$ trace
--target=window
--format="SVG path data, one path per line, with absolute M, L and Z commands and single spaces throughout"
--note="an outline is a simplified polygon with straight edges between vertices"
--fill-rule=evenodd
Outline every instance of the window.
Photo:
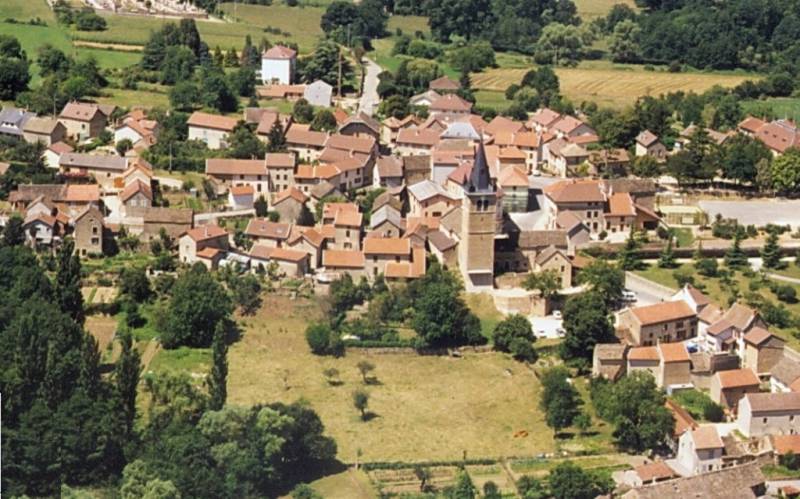
M 96 226 L 92 226 L 92 234 L 97 234 L 98 232 L 98 227 Z
M 765 416 L 762 421 L 764 425 L 765 424 L 766 424 L 768 420 L 767 416 L 766 418 Z
M 350 229 L 346 230 L 346 237 L 349 238 L 350 236 L 350 230 L 348 230 Z

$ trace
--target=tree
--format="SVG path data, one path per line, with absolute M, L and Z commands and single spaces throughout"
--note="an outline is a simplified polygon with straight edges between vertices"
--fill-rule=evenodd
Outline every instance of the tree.
M 306 99 L 302 98 L 296 101 L 293 106 L 292 115 L 295 122 L 303 124 L 308 124 L 314 119 L 314 108 Z
M 615 62 L 637 62 L 640 58 L 640 53 L 639 38 L 641 33 L 641 29 L 635 21 L 627 19 L 616 24 L 610 39 L 609 48 Z
M 192 111 L 196 105 L 200 102 L 200 95 L 197 87 L 192 81 L 179 81 L 169 90 L 168 94 L 171 107 L 172 107 L 180 111 Z
M 625 284 L 625 274 L 621 269 L 605 260 L 599 259 L 591 262 L 579 275 L 579 283 L 586 284 L 599 296 L 603 298 L 606 307 L 610 308 L 615 306 L 622 301 L 622 294 Z
M 379 106 L 379 113 L 388 117 L 393 117 L 398 119 L 402 119 L 409 115 L 411 111 L 410 101 L 406 96 L 398 94 L 397 95 L 393 95 L 382 101 Z
M 328 383 L 328 384 L 333 385 L 340 384 L 339 376 L 340 376 L 338 369 L 334 368 L 327 368 L 323 371 L 323 375 Z
M 195 66 L 197 62 L 194 54 L 189 48 L 182 46 L 171 46 L 166 51 L 164 59 L 160 66 L 161 71 L 160 82 L 167 85 L 173 85 L 178 82 L 190 80 L 193 74 Z
M 758 173 L 757 168 L 759 162 L 764 161 L 768 164 L 772 159 L 772 154 L 762 141 L 756 139 L 743 134 L 737 134 L 725 141 L 722 150 L 722 171 L 725 177 L 739 182 L 752 183 L 756 182 Z
M 369 384 L 372 377 L 367 376 L 374 371 L 375 365 L 368 361 L 361 361 L 357 363 L 357 368 L 360 372 L 362 379 L 363 384 Z
M 315 131 L 333 132 L 338 128 L 338 124 L 334 115 L 329 109 L 324 109 L 324 108 L 316 111 L 314 118 L 311 123 L 311 129 Z
M 330 325 L 322 323 L 315 323 L 308 326 L 305 333 L 307 342 L 312 352 L 316 355 L 340 355 L 343 351 L 343 346 L 339 335 L 331 329 Z
M 81 290 L 81 267 L 79 258 L 74 249 L 74 240 L 66 239 L 58 251 L 56 258 L 57 262 L 54 289 L 57 303 L 62 311 L 70 315 L 76 323 L 83 324 L 84 319 L 83 300 Z
M 574 420 L 574 424 L 579 430 L 581 434 L 586 434 L 587 430 L 591 427 L 592 422 L 591 417 L 587 412 L 582 412 L 576 416 Z
M 260 308 L 262 301 L 260 296 L 261 290 L 261 285 L 258 278 L 252 274 L 247 274 L 241 277 L 237 277 L 234 281 L 232 288 L 234 303 L 239 306 L 243 315 L 252 315 Z
M 495 328 L 493 334 L 494 349 L 500 351 L 512 353 L 517 360 L 523 360 L 529 362 L 535 362 L 538 356 L 532 345 L 536 339 L 533 333 L 531 325 L 527 318 L 519 314 L 515 314 L 500 322 Z
M 490 0 L 444 0 L 427 5 L 427 13 L 429 17 L 429 25 L 434 36 L 439 41 L 444 42 L 448 41 L 452 35 L 462 36 L 469 39 L 491 31 L 495 21 Z
M 264 156 L 266 149 L 263 143 L 247 125 L 240 121 L 234 129 L 228 140 L 228 155 L 233 158 L 242 159 L 255 159 Z
M 255 70 L 251 67 L 241 67 L 227 75 L 227 80 L 230 87 L 235 94 L 242 97 L 248 97 L 255 98 L 256 96 L 255 88 L 256 82 L 256 75 Z
M 676 262 L 673 250 L 673 237 L 671 233 L 666 244 L 663 249 L 658 262 L 658 267 L 663 268 L 673 268 L 676 266 Z
M 31 78 L 27 57 L 18 40 L 14 37 L 6 35 L 0 35 L 0 100 L 14 100 L 20 92 L 26 90 Z
M 456 480 L 454 485 L 447 495 L 449 498 L 456 499 L 473 499 L 477 497 L 477 489 L 472 481 L 470 476 L 464 468 L 461 468 L 457 473 Z
M 285 150 L 286 146 L 286 140 L 283 127 L 280 123 L 280 119 L 276 121 L 272 126 L 268 134 L 268 139 L 267 152 L 280 152 Z
M 740 268 L 747 265 L 747 258 L 741 248 L 742 230 L 734 230 L 734 238 L 732 244 L 726 252 L 724 258 L 725 264 L 730 268 Z
M 531 476 L 525 475 L 517 480 L 516 486 L 520 496 L 524 499 L 546 499 L 550 497 L 544 485 L 541 481 Z
M 779 236 L 777 230 L 769 230 L 766 242 L 761 251 L 761 257 L 763 262 L 763 266 L 769 269 L 776 269 L 780 268 L 782 264 L 781 259 L 781 250 L 778 241 Z
M 219 323 L 227 321 L 231 312 L 231 302 L 229 296 L 222 287 L 202 265 L 196 265 L 179 276 L 174 286 L 168 308 L 166 326 L 160 337 L 165 348 L 175 348 L 183 345 L 197 347 L 206 347 L 210 345 L 215 330 Z
M 200 93 L 202 104 L 221 112 L 234 112 L 238 107 L 238 100 L 232 91 L 222 72 L 208 69 L 206 69 L 201 77 Z
M 134 301 L 138 303 L 146 302 L 150 298 L 152 291 L 144 268 L 138 267 L 124 267 L 120 274 L 120 293 L 129 297 Z
M 244 68 L 256 69 L 260 67 L 261 61 L 261 57 L 257 48 L 253 45 L 252 40 L 250 35 L 246 35 L 244 44 L 241 55 L 241 66 Z
M 369 399 L 369 395 L 366 391 L 358 389 L 354 391 L 352 395 L 354 408 L 355 407 L 360 413 L 362 421 L 367 421 L 367 410 Z
M 428 482 L 431 478 L 431 474 L 428 468 L 419 465 L 415 465 L 413 469 L 414 474 L 420 482 L 420 492 L 425 492 L 428 487 Z
M 592 499 L 600 495 L 608 493 L 613 487 L 613 483 L 608 479 L 601 479 L 595 476 L 590 472 L 569 461 L 557 465 L 550 473 L 548 479 L 552 496 L 555 499 Z
M 545 423 L 557 433 L 562 429 L 570 426 L 580 412 L 579 407 L 581 403 L 580 397 L 576 389 L 569 383 L 567 370 L 561 368 L 554 368 L 547 371 L 542 377 L 543 394 L 540 403 L 541 408 L 545 413 Z
M 40 69 L 41 76 L 46 77 L 53 74 L 66 75 L 70 68 L 71 62 L 64 52 L 50 44 L 46 43 L 37 49 L 37 57 L 36 62 Z
M 639 251 L 640 244 L 637 238 L 633 226 L 630 231 L 624 247 L 620 252 L 618 259 L 620 268 L 625 271 L 630 271 L 637 270 L 641 265 L 641 261 L 639 257 Z
M 337 86 L 339 73 L 340 64 L 341 62 L 342 80 L 347 81 L 352 75 L 353 69 L 349 62 L 346 58 L 341 57 L 339 46 L 333 41 L 328 39 L 324 39 L 318 42 L 312 55 L 299 70 L 303 80 L 308 83 L 318 80 L 322 80 L 331 85 Z
M 414 309 L 412 325 L 418 336 L 418 348 L 432 347 L 437 348 L 462 345 L 484 343 L 485 339 L 481 333 L 479 320 L 467 307 L 460 295 L 462 287 L 452 273 L 435 262 L 431 264 L 425 276 L 413 283 Z
M 561 279 L 558 273 L 554 270 L 547 270 L 539 272 L 532 272 L 528 274 L 523 282 L 523 287 L 528 290 L 538 290 L 544 299 L 552 299 L 556 297 L 561 287 Z
M 324 499 L 323 496 L 316 492 L 312 487 L 307 484 L 299 484 L 292 490 L 291 497 L 293 499 Z
M 257 216 L 262 218 L 267 216 L 268 209 L 268 205 L 266 200 L 263 195 L 260 195 L 254 203 L 254 208 Z
M 536 61 L 542 63 L 551 63 L 557 66 L 560 64 L 568 65 L 572 65 L 576 64 L 582 52 L 584 43 L 580 33 L 577 27 L 573 25 L 566 25 L 558 23 L 552 23 L 545 26 L 536 45 Z
M 569 298 L 565 305 L 563 314 L 564 318 L 563 324 L 566 332 L 564 340 L 559 347 L 560 356 L 565 360 L 578 359 L 591 360 L 595 344 L 611 342 L 614 336 L 607 306 L 603 296 L 596 289 Z
M 218 410 L 222 409 L 226 401 L 227 393 L 227 378 L 228 370 L 226 334 L 226 326 L 223 322 L 219 322 L 214 331 L 214 335 L 212 341 L 212 365 L 211 372 L 208 378 L 209 392 L 210 397 L 209 406 L 210 410 Z
M 116 392 L 121 404 L 121 408 L 125 424 L 126 434 L 131 435 L 133 430 L 133 426 L 136 415 L 136 400 L 137 390 L 141 368 L 141 357 L 137 350 L 133 348 L 133 343 L 131 334 L 129 330 L 123 329 L 118 334 L 121 346 L 121 352 L 114 368 L 114 376 Z
M 783 154 L 772 161 L 770 170 L 770 185 L 775 191 L 782 192 L 796 192 L 800 186 L 800 149 L 793 148 L 788 150 Z
M 21 216 L 17 214 L 13 214 L 8 220 L 3 230 L 3 244 L 7 246 L 18 246 L 24 244 L 25 240 L 25 236 L 23 226 L 24 222 Z

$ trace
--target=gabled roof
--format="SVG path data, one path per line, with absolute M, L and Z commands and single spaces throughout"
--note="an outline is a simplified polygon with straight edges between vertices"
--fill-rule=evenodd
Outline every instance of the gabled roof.
M 400 130 L 397 136 L 396 142 L 398 145 L 407 144 L 418 146 L 426 146 L 430 147 L 436 145 L 440 139 L 441 132 L 431 129 L 423 129 L 416 127 L 409 128 L 405 128 Z
M 60 114 L 59 117 L 63 119 L 67 119 L 77 121 L 82 121 L 86 122 L 91 121 L 95 118 L 98 113 L 103 114 L 99 107 L 95 104 L 78 102 L 70 102 L 65 105 Z
M 438 78 L 433 80 L 429 84 L 429 88 L 436 91 L 445 90 L 450 90 L 452 91 L 460 89 L 461 87 L 460 83 L 446 76 L 442 76 Z
M 623 495 L 623 499 L 640 499 L 697 498 L 754 499 L 759 496 L 753 490 L 764 485 L 765 479 L 758 462 L 752 462 L 744 465 L 730 467 L 697 475 L 660 482 L 631 490 Z
M 642 326 L 686 319 L 695 317 L 696 315 L 693 309 L 683 300 L 677 301 L 668 301 L 646 306 L 631 308 L 630 311 L 638 320 Z
M 265 160 L 258 159 L 256 160 L 220 158 L 210 158 L 206 160 L 206 174 L 211 175 L 267 175 Z
M 363 252 L 352 250 L 335 250 L 329 249 L 323 251 L 323 267 L 344 268 L 363 268 L 365 260 Z
M 401 212 L 389 204 L 385 204 L 373 212 L 370 219 L 370 227 L 374 229 L 387 222 L 398 228 L 403 228 Z
M 304 193 L 295 187 L 292 186 L 276 194 L 275 200 L 273 201 L 273 205 L 277 205 L 286 200 L 291 199 L 295 200 L 297 202 L 302 204 L 306 202 L 308 198 Z
M 88 205 L 79 213 L 75 216 L 73 220 L 73 224 L 76 224 L 87 215 L 91 215 L 103 225 L 104 219 L 102 214 L 96 207 L 92 205 Z
M 767 330 L 760 327 L 754 327 L 743 337 L 744 341 L 755 346 L 759 346 L 765 343 L 769 340 L 773 338 L 777 340 L 781 343 L 783 343 L 783 340 L 773 335 Z
M 73 152 L 74 148 L 68 144 L 62 141 L 60 141 L 50 145 L 47 149 L 59 155 L 66 153 Z
M 291 224 L 285 223 L 272 222 L 264 218 L 253 218 L 248 223 L 245 233 L 246 235 L 259 238 L 266 238 L 283 240 L 289 237 L 291 230 Z
M 345 227 L 358 228 L 362 226 L 363 216 L 359 211 L 339 210 L 335 213 L 333 225 L 336 227 Z
M 563 115 L 560 119 L 551 125 L 551 130 L 559 131 L 568 134 L 572 132 L 584 124 L 582 121 L 572 116 L 567 115 Z
M 446 251 L 456 246 L 458 243 L 450 238 L 440 230 L 435 230 L 437 231 L 432 231 L 427 234 L 428 241 L 439 251 Z
M 635 141 L 645 147 L 648 147 L 654 144 L 659 140 L 657 136 L 648 130 L 644 130 L 638 134 Z
M 745 394 L 745 397 L 748 401 L 753 414 L 758 413 L 781 412 L 785 411 L 800 412 L 800 393 L 794 392 L 780 392 L 776 393 L 753 393 Z
M 631 348 L 628 353 L 628 360 L 645 361 L 649 361 L 658 362 L 660 357 L 657 348 L 652 346 L 640 346 Z
M 136 179 L 125 186 L 125 187 L 119 196 L 121 201 L 125 202 L 137 194 L 141 193 L 147 198 L 152 201 L 153 197 L 151 188 L 140 180 Z
M 783 384 L 787 386 L 791 385 L 800 378 L 800 363 L 792 359 L 788 355 L 784 354 L 775 366 L 771 370 L 771 376 Z
M 755 134 L 760 128 L 767 123 L 763 120 L 752 116 L 748 116 L 738 124 L 738 128 L 749 132 Z
M 636 212 L 635 205 L 629 193 L 614 193 L 609 198 L 609 215 L 614 216 L 635 216 Z
M 512 120 L 506 117 L 498 115 L 489 122 L 483 130 L 485 134 L 495 137 L 495 144 L 497 140 L 496 136 L 500 133 L 511 135 L 524 129 L 524 124 Z
M 324 132 L 312 131 L 293 124 L 289 128 L 285 135 L 285 139 L 288 145 L 316 147 L 320 148 L 324 146 L 328 139 L 328 134 Z
M 736 369 L 732 370 L 720 371 L 714 375 L 719 378 L 719 383 L 722 389 L 738 388 L 745 387 L 750 387 L 754 386 L 758 387 L 760 383 L 758 378 L 751 369 Z
M 768 147 L 776 152 L 783 153 L 788 149 L 800 145 L 800 132 L 797 127 L 792 121 L 786 120 L 775 120 L 760 127 L 755 136 L 764 143 Z
M 686 348 L 683 343 L 677 342 L 675 343 L 659 343 L 658 348 L 661 359 L 666 363 L 685 362 L 690 362 L 690 357 Z
M 633 468 L 633 470 L 643 483 L 648 483 L 654 481 L 662 481 L 680 476 L 663 461 L 650 463 L 641 465 Z
M 227 232 L 222 228 L 216 225 L 204 225 L 187 231 L 185 234 L 196 242 L 219 238 L 220 237 L 227 237 Z
M 748 306 L 738 303 L 734 303 L 723 315 L 722 319 L 726 320 L 735 327 L 741 331 L 743 331 L 749 327 L 758 316 L 758 312 Z
M 371 136 L 362 136 L 358 137 L 354 136 L 338 134 L 334 134 L 329 137 L 326 143 L 326 147 L 331 148 L 368 154 L 372 152 L 376 144 L 375 139 Z
M 297 159 L 293 153 L 266 153 L 265 160 L 266 168 L 294 168 Z
M 434 99 L 431 103 L 430 108 L 432 111 L 453 112 L 469 112 L 472 108 L 472 104 L 455 94 L 446 94 Z
M 55 119 L 43 117 L 31 117 L 24 125 L 23 131 L 27 133 L 42 134 L 52 134 L 55 129 L 59 126 L 63 126 Z
M 400 158 L 393 156 L 381 156 L 377 159 L 376 166 L 379 176 L 384 179 L 389 178 L 396 178 L 403 177 L 403 163 Z
M 424 180 L 408 187 L 409 194 L 419 201 L 424 201 L 432 198 L 436 196 L 442 196 L 452 200 L 452 196 L 439 184 L 430 180 Z
M 526 173 L 520 168 L 514 166 L 510 166 L 501 170 L 500 174 L 498 177 L 498 184 L 502 187 L 528 187 L 529 183 Z
M 530 121 L 531 123 L 539 125 L 543 127 L 548 128 L 557 121 L 561 117 L 560 113 L 548 108 L 540 108 L 531 116 Z
M 255 190 L 252 185 L 246 184 L 248 185 L 242 185 L 230 186 L 229 193 L 234 196 L 244 196 L 251 195 L 251 196 L 255 194 Z
M 196 127 L 214 129 L 230 132 L 232 132 L 239 121 L 235 118 L 196 111 L 191 115 L 187 121 L 187 125 Z
M 724 448 L 724 444 L 717 431 L 715 426 L 704 426 L 696 429 L 691 432 L 691 437 L 695 444 L 695 449 L 698 450 L 717 449 Z
M 775 435 L 771 436 L 776 454 L 780 455 L 784 455 L 790 452 L 796 454 L 800 454 L 800 434 L 792 434 L 788 435 Z
M 604 202 L 606 198 L 602 189 L 601 181 L 593 180 L 564 180 L 551 184 L 543 189 L 544 193 L 556 203 L 574 203 L 597 202 Z
M 61 154 L 59 158 L 59 166 L 68 168 L 73 167 L 91 169 L 113 170 L 122 172 L 127 169 L 128 162 L 127 158 L 123 158 L 118 156 L 104 155 L 98 155 L 82 153 L 69 152 Z
M 364 240 L 364 255 L 388 255 L 405 256 L 409 255 L 411 251 L 410 240 L 401 238 L 369 238 Z
M 263 52 L 262 58 L 269 59 L 275 59 L 282 60 L 295 58 L 297 54 L 295 50 L 285 46 L 281 45 L 276 45 Z
M 359 112 L 345 120 L 340 127 L 340 130 L 352 124 L 362 124 L 377 134 L 381 133 L 380 132 L 380 123 L 376 120 L 362 111 Z
M 225 253 L 221 249 L 214 247 L 209 246 L 202 249 L 196 252 L 196 257 L 203 259 L 211 260 L 215 258 L 220 254 Z

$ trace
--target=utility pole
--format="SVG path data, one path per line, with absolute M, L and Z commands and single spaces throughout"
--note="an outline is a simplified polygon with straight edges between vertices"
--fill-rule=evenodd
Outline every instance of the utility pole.
M 338 50 L 337 48 L 338 60 L 338 69 L 337 90 L 337 94 L 340 99 L 342 97 L 341 93 L 342 75 L 342 56 L 341 49 L 337 44 Z

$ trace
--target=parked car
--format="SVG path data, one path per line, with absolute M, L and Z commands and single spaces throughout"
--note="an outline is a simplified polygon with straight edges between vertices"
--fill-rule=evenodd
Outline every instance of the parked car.
M 631 290 L 625 289 L 622 292 L 622 297 L 624 301 L 629 302 L 635 302 L 637 299 L 637 294 Z
M 552 314 L 555 319 L 563 319 L 562 314 L 560 310 L 553 311 L 553 314 Z

